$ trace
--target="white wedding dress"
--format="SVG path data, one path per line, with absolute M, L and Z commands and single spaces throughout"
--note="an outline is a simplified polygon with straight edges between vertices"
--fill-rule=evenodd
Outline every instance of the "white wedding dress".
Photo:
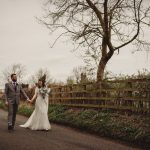
M 36 87 L 34 96 L 32 97 L 36 98 L 35 107 L 35 108 L 32 114 L 25 124 L 24 125 L 20 125 L 20 127 L 28 128 L 32 130 L 50 130 L 51 128 L 51 127 L 48 117 L 48 103 L 49 105 L 48 101 L 49 101 L 48 95 L 47 93 L 44 99 L 40 93 L 39 94 L 39 89 L 40 88 Z

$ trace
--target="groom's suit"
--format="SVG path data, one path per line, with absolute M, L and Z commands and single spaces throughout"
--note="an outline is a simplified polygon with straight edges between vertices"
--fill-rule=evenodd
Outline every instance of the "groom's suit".
M 23 94 L 26 99 L 29 99 L 25 92 L 24 91 L 21 85 L 16 82 L 9 82 L 11 83 L 6 83 L 5 86 L 5 96 L 6 100 L 8 103 L 8 130 L 10 126 L 13 130 L 15 124 L 17 109 L 18 111 L 18 106 L 20 99 L 21 94 Z

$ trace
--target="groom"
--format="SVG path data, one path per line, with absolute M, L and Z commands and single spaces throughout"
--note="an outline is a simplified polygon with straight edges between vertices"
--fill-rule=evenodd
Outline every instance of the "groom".
M 5 86 L 5 93 L 6 101 L 5 103 L 8 107 L 8 130 L 10 131 L 14 130 L 15 121 L 16 119 L 16 115 L 18 108 L 19 103 L 21 94 L 23 94 L 25 98 L 29 101 L 29 99 L 25 92 L 24 91 L 21 85 L 17 83 L 17 78 L 16 74 L 11 74 L 11 80 L 13 80 L 9 83 L 6 83 Z

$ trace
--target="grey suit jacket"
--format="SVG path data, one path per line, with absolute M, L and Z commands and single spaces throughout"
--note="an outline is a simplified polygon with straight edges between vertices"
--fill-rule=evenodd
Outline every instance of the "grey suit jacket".
M 21 95 L 22 93 L 27 100 L 28 98 L 28 97 L 24 91 L 22 87 L 22 85 L 17 83 L 16 85 L 17 87 L 16 88 L 16 92 L 13 85 L 10 81 L 10 83 L 6 83 L 5 86 L 5 97 L 7 102 L 13 104 L 15 103 L 15 100 L 18 105 L 20 100 Z

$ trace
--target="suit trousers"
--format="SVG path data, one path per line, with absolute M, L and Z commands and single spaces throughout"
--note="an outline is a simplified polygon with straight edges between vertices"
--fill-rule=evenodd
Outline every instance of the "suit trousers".
M 16 116 L 18 109 L 18 103 L 17 105 L 16 100 L 14 104 L 9 103 L 8 106 L 8 126 L 10 126 L 14 127 L 15 126 Z

